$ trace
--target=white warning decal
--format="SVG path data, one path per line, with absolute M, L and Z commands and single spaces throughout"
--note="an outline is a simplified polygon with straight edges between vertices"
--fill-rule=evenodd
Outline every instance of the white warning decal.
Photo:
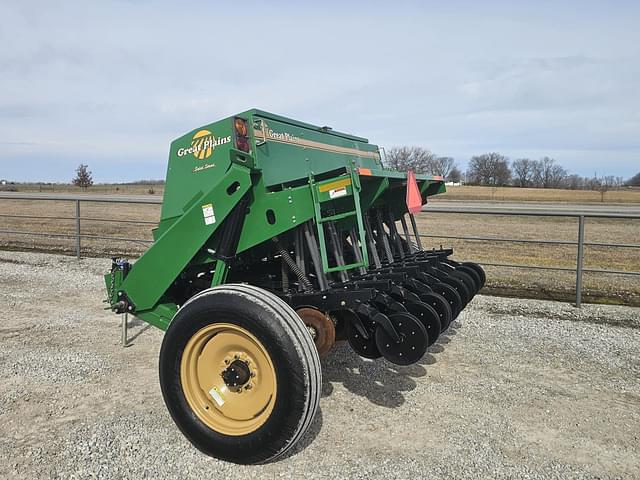
M 339 198 L 343 196 L 347 195 L 347 189 L 346 187 L 343 187 L 339 188 L 333 189 L 329 191 L 329 197 L 332 199 Z
M 204 220 L 205 225 L 209 225 L 214 224 L 216 220 L 214 211 L 213 206 L 212 204 L 205 204 L 207 205 L 202 205 L 202 208 Z
M 209 390 L 210 397 L 211 396 L 218 405 L 218 406 L 222 407 L 224 405 L 225 401 L 224 397 L 222 395 L 215 386 Z

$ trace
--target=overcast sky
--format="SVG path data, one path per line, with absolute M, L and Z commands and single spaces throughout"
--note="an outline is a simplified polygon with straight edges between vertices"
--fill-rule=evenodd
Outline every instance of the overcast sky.
M 88 163 L 97 182 L 164 178 L 169 141 L 198 126 L 253 107 L 368 137 L 372 142 L 383 146 L 418 145 L 455 158 L 463 167 L 473 154 L 496 150 L 512 158 L 552 156 L 574 174 L 630 176 L 640 170 L 640 1 L 540 1 L 358 2 L 336 1 L 311 2 L 245 1 L 209 2 L 114 1 L 42 2 L 0 0 L 0 177 L 21 181 L 69 181 L 79 163 Z

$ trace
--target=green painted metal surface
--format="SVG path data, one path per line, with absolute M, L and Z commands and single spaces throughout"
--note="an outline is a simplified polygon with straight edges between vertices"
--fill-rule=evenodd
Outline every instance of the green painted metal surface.
M 218 228 L 222 225 L 225 218 L 240 199 L 251 188 L 250 170 L 234 164 L 219 180 L 204 193 L 200 192 L 190 201 L 183 214 L 164 232 L 135 264 L 123 282 L 121 287 L 135 306 L 136 311 L 152 309 L 172 283 L 195 255 L 207 242 Z M 228 187 L 237 183 L 237 187 L 230 195 L 228 192 Z M 212 208 L 213 215 L 207 215 Z
M 362 214 L 373 206 L 387 205 L 396 219 L 405 212 L 406 172 L 389 171 L 383 167 L 378 146 L 369 143 L 367 139 L 258 110 L 252 109 L 190 131 L 171 143 L 160 223 L 153 233 L 155 242 L 133 266 L 124 280 L 119 272 L 104 277 L 108 287 L 125 294 L 135 307 L 134 315 L 165 330 L 178 307 L 166 299 L 167 290 L 189 265 L 210 265 L 213 272 L 212 285 L 225 283 L 230 264 L 214 255 L 220 242 L 225 219 L 242 198 L 246 196 L 246 214 L 235 252 L 241 255 L 312 220 L 317 227 L 324 271 L 329 273 L 369 265 Z M 327 258 L 324 224 L 333 220 L 339 230 L 348 231 L 355 226 L 361 244 L 362 262 L 330 267 Z M 428 196 L 444 192 L 442 178 L 425 175 L 415 175 L 425 203 Z M 233 121 L 238 118 L 246 120 L 249 152 L 239 151 Z M 113 306 L 119 299 L 115 293 L 108 300 Z

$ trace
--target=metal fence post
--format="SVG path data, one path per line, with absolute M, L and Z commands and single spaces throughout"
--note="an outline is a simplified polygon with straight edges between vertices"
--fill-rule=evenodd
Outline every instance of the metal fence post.
M 81 235 L 80 212 L 80 200 L 76 198 L 75 202 L 76 210 L 76 249 L 77 259 L 81 259 Z
M 583 214 L 579 216 L 578 231 L 578 245 L 577 254 L 576 277 L 576 307 L 579 308 L 581 307 L 582 294 L 582 283 L 584 252 L 584 222 L 585 218 Z

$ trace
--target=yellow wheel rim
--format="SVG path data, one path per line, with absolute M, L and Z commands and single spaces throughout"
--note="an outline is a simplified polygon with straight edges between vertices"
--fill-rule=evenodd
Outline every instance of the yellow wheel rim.
M 227 435 L 245 435 L 255 431 L 268 419 L 274 407 L 277 391 L 276 375 L 273 364 L 266 350 L 260 341 L 245 329 L 233 324 L 222 323 L 205 326 L 194 334 L 187 344 L 182 355 L 180 372 L 182 388 L 188 404 L 202 422 L 215 431 Z

